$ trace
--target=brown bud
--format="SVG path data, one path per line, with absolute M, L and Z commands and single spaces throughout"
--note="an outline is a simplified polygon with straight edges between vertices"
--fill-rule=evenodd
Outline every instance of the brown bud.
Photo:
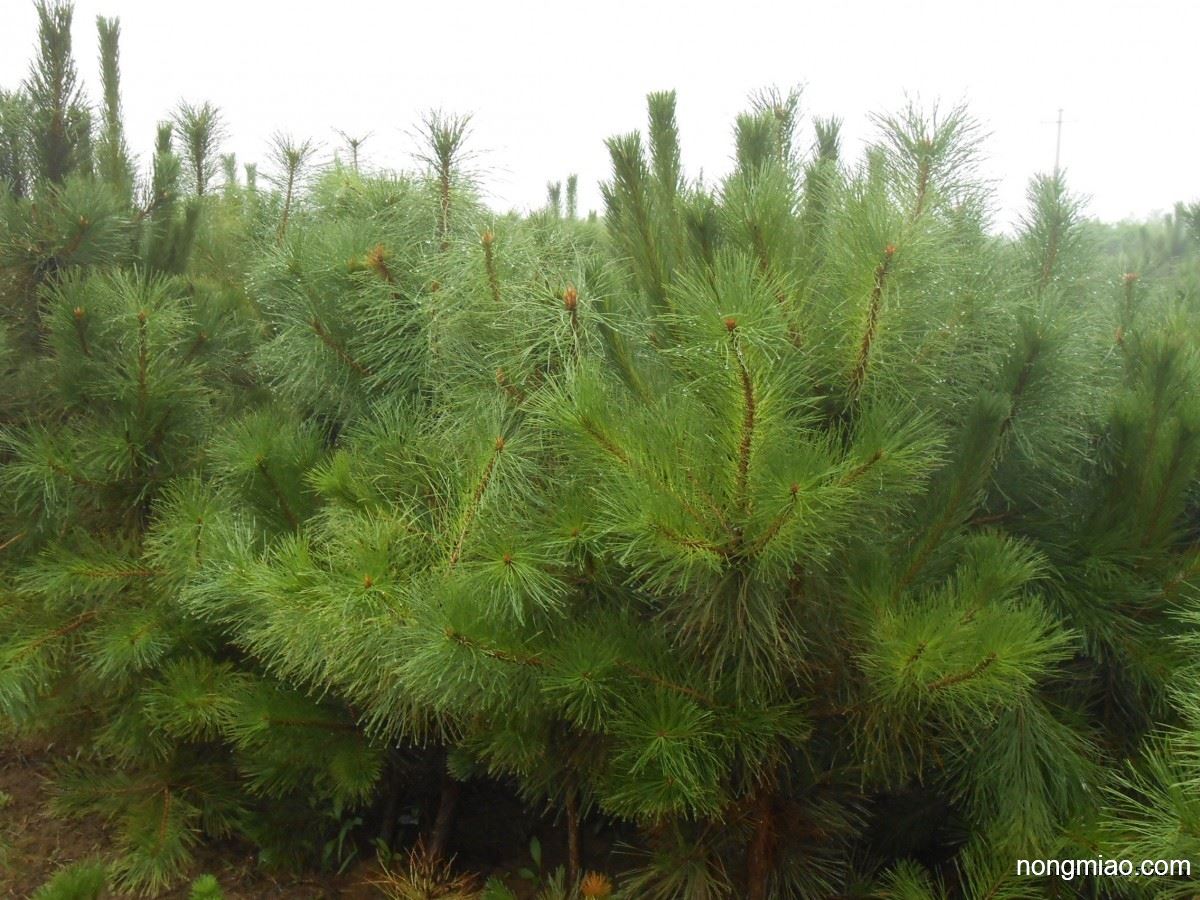
M 586 898 L 606 898 L 611 896 L 613 891 L 612 883 L 605 875 L 589 871 L 583 879 L 579 889 L 582 896 Z
M 504 449 L 505 445 L 505 438 L 502 436 L 497 436 L 495 440 L 494 446 L 496 451 L 500 451 Z
M 144 324 L 146 322 L 148 315 L 145 310 L 139 310 L 138 315 L 138 320 L 140 324 Z
M 494 233 L 490 230 L 485 230 L 482 235 L 481 239 L 484 246 L 490 246 L 494 241 Z
M 506 553 L 503 554 L 502 560 L 505 566 L 511 566 L 513 563 L 513 557 L 511 553 Z
M 386 276 L 388 273 L 386 262 L 386 249 L 381 242 L 372 247 L 366 255 L 365 260 L 366 264 L 375 271 L 382 276 Z
M 738 324 L 736 318 L 732 317 L 726 317 L 724 320 L 724 325 L 727 331 L 732 333 L 736 329 Z
M 890 259 L 895 254 L 897 247 L 893 244 L 890 243 L 886 245 L 884 252 L 884 256 Z
M 790 492 L 792 496 L 796 496 L 801 488 L 798 483 L 793 482 L 790 487 Z
M 374 580 L 370 574 L 363 575 L 363 585 L 364 589 L 368 589 L 372 588 L 374 584 Z
M 85 311 L 83 307 L 77 305 L 73 310 L 73 315 L 76 320 L 82 320 L 85 315 Z
M 441 287 L 439 280 L 434 280 L 431 282 L 430 289 L 431 293 L 435 293 L 439 291 Z
M 1123 325 L 1119 325 L 1114 332 L 1114 340 L 1117 345 L 1123 345 L 1123 342 L 1125 334 L 1125 330 Z
M 1137 281 L 1139 277 L 1138 273 L 1128 272 L 1123 275 L 1122 280 L 1125 285 L 1130 285 Z
M 575 311 L 578 303 L 578 295 L 574 286 L 568 286 L 563 295 L 564 308 L 569 311 Z

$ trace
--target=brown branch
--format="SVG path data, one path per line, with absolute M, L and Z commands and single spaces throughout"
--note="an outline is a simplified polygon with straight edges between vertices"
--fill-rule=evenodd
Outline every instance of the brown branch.
M 692 470 L 689 467 L 686 471 L 686 477 L 694 489 L 700 496 L 705 505 L 718 521 L 721 526 L 732 536 L 735 532 L 724 513 L 709 492 L 705 490 L 703 486 Z
M 1023 364 L 1016 383 L 1011 394 L 1010 409 L 1001 424 L 1000 433 L 1005 434 L 1015 418 L 1019 404 L 1028 386 L 1039 352 L 1039 347 L 1034 344 Z
M 790 490 L 790 498 L 786 506 L 774 519 L 760 538 L 749 551 L 748 555 L 753 556 L 761 552 L 779 532 L 786 521 L 794 511 L 796 507 L 800 488 L 798 484 L 792 483 Z
M 1062 225 L 1057 209 L 1052 217 L 1050 233 L 1044 257 L 1038 289 L 1039 296 L 1044 288 L 1048 286 L 1053 276 L 1053 272 L 1057 257 Z
M 920 546 L 916 555 L 902 576 L 893 593 L 893 597 L 897 596 L 910 585 L 925 564 L 943 533 L 949 528 L 953 514 L 961 502 L 966 491 L 965 478 L 960 480 L 943 513 L 935 523 Z
M 917 645 L 914 650 L 905 661 L 905 667 L 911 666 L 919 660 L 924 654 L 928 646 L 927 641 L 921 640 Z
M 866 461 L 857 466 L 849 472 L 845 474 L 839 482 L 839 486 L 846 486 L 855 482 L 867 472 L 875 465 L 886 457 L 886 453 L 882 448 L 878 448 L 873 453 Z
M 482 244 L 484 252 L 485 266 L 489 288 L 493 299 L 496 303 L 500 303 L 502 298 L 497 268 L 495 262 L 493 246 L 494 242 L 494 235 L 492 231 L 488 230 L 482 234 Z
M 583 874 L 582 853 L 582 844 L 580 832 L 580 825 L 581 819 L 578 798 L 578 791 L 573 782 L 566 788 L 565 803 L 565 812 L 567 828 L 567 884 L 572 885 L 579 884 Z
M 92 354 L 87 340 L 86 329 L 84 324 L 85 310 L 82 306 L 76 306 L 73 310 L 73 315 L 75 328 L 81 349 L 85 356 L 90 358 Z
M 603 433 L 590 418 L 583 416 L 578 419 L 579 424 L 587 435 L 606 452 L 630 470 L 635 470 L 632 460 L 620 447 Z M 661 487 L 675 499 L 696 522 L 703 524 L 704 520 L 695 506 L 677 492 L 663 478 L 655 476 Z M 724 528 L 733 533 L 725 518 L 716 507 L 711 498 L 700 489 L 693 475 L 689 471 L 688 478 L 701 492 L 704 498 Z
M 467 535 L 478 512 L 478 508 L 484 494 L 488 487 L 497 461 L 505 446 L 505 440 L 503 436 L 498 436 L 495 440 L 493 453 L 489 457 L 487 462 L 474 490 L 469 504 L 466 510 L 454 547 L 448 560 L 448 566 L 451 570 L 456 566 L 460 558 Z
M 976 677 L 989 668 L 997 660 L 996 652 L 991 652 L 981 660 L 969 669 L 948 675 L 927 684 L 927 690 L 934 691 L 959 684 Z
M 685 548 L 701 550 L 718 556 L 722 558 L 728 558 L 732 555 L 729 549 L 700 538 L 693 538 L 682 535 L 664 525 L 657 525 L 657 530 L 671 542 Z
M 202 329 L 197 332 L 195 340 L 191 344 L 187 352 L 184 356 L 182 361 L 185 363 L 190 362 L 194 357 L 207 342 L 209 340 L 209 336 L 207 332 Z
M 496 383 L 502 390 L 510 401 L 516 406 L 520 406 L 528 399 L 526 394 L 520 385 L 508 380 L 503 368 L 496 369 Z
M 736 486 L 737 505 L 745 512 L 748 504 L 748 481 L 757 411 L 757 404 L 754 392 L 753 381 L 737 338 L 737 320 L 731 317 L 725 320 L 725 326 L 730 336 L 730 340 L 737 361 L 739 378 L 743 400 L 743 410 L 742 433 L 739 447 Z
M 563 295 L 564 308 L 568 311 L 572 333 L 573 345 L 573 355 L 577 360 L 580 355 L 580 327 L 578 315 L 578 293 L 573 285 L 569 285 Z
M 1141 541 L 1141 547 L 1146 548 L 1154 538 L 1165 506 L 1171 483 L 1178 472 L 1183 461 L 1185 441 L 1179 440 L 1177 444 L 1155 497 L 1155 501 L 1150 514 L 1146 530 Z
M 67 468 L 52 457 L 46 461 L 51 470 L 70 479 L 73 482 L 82 486 L 97 488 L 103 488 L 107 486 L 104 483 L 95 481 L 72 471 Z
M 169 820 L 171 805 L 171 795 L 169 787 L 164 785 L 162 789 L 163 799 L 163 810 L 156 836 L 156 849 L 160 849 L 165 841 Z
M 137 406 L 139 420 L 144 418 L 148 395 L 147 379 L 148 373 L 148 350 L 146 325 L 148 316 L 145 310 L 139 310 L 137 318 L 138 322 L 138 383 Z
M 1200 543 L 1192 547 L 1190 552 L 1198 553 L 1191 564 L 1185 567 L 1165 582 L 1162 587 L 1163 595 L 1168 598 L 1174 596 L 1182 584 L 1192 577 L 1200 573 Z
M 294 529 L 299 526 L 299 520 L 281 487 L 271 472 L 264 457 L 260 456 L 256 461 L 256 467 L 279 503 L 282 511 L 290 526 Z
M 318 337 L 328 348 L 334 352 L 343 363 L 364 377 L 370 377 L 374 374 L 365 366 L 352 357 L 341 343 L 336 340 L 324 327 L 318 318 L 314 316 L 309 322 L 310 326 Z
M 884 260 L 875 268 L 874 281 L 868 307 L 867 324 L 861 339 L 856 363 L 850 379 L 850 396 L 857 399 L 865 380 L 871 353 L 877 334 L 879 316 L 881 311 L 885 285 L 895 251 L 894 245 L 888 244 L 884 252 Z
M 452 627 L 447 626 L 444 631 L 445 638 L 495 660 L 512 664 L 536 668 L 541 668 L 545 666 L 545 662 L 539 657 L 535 655 L 523 655 L 486 646 L 481 642 L 461 633 Z
M 912 216 L 912 221 L 916 221 L 921 215 L 924 210 L 931 173 L 931 169 L 928 155 L 923 154 L 918 165 L 918 178 L 916 202 Z M 927 139 L 922 144 L 922 148 L 928 152 L 932 150 Z
M 598 428 L 592 420 L 586 416 L 580 418 L 579 422 L 585 431 L 601 448 L 627 466 L 630 465 L 630 460 L 623 450 L 604 434 Z
M 16 663 L 23 660 L 47 643 L 58 638 L 63 637 L 73 632 L 88 622 L 98 617 L 98 610 L 89 610 L 78 615 L 67 623 L 38 638 L 25 648 L 13 656 L 11 662 Z
M 898 596 L 912 581 L 921 570 L 940 538 L 950 526 L 955 512 L 964 499 L 969 485 L 969 480 L 965 474 L 957 483 L 954 491 L 941 515 L 930 530 L 911 563 L 896 586 L 893 596 Z M 1009 412 L 1001 422 L 998 436 L 1003 434 L 1012 422 L 1019 402 L 1026 388 L 1038 350 L 1034 347 L 1027 358 L 1012 392 Z M 994 457 L 997 444 L 993 444 L 989 462 Z
M 747 879 L 747 900 L 769 900 L 771 875 L 776 867 L 778 837 L 773 799 L 774 788 L 763 785 L 758 788 L 754 800 L 754 811 L 752 815 L 752 832 L 746 849 Z
M 439 248 L 442 253 L 449 249 L 449 238 L 451 211 L 451 173 L 448 165 L 443 164 L 439 169 L 439 206 L 438 233 L 440 240 Z
M 289 162 L 284 204 L 280 221 L 277 232 L 277 243 L 282 244 L 288 227 L 297 171 L 297 167 Z
M 624 660 L 617 660 L 616 665 L 624 671 L 638 679 L 698 701 L 707 706 L 714 707 L 720 706 L 714 699 L 699 691 L 658 676 Z

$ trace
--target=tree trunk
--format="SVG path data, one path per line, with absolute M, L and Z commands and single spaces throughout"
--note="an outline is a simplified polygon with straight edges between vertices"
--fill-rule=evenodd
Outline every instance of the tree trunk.
M 403 782 L 397 771 L 397 763 L 394 750 L 390 757 L 387 772 L 387 789 L 380 830 L 380 838 L 389 850 L 394 849 L 395 845 L 399 803 Z
M 580 818 L 577 788 L 572 784 L 567 790 L 565 808 L 567 823 L 567 884 L 573 888 L 579 884 L 583 875 L 581 838 L 580 829 Z
M 772 799 L 772 791 L 764 786 L 759 789 L 755 800 L 754 821 L 754 829 L 747 848 L 747 900 L 767 900 L 769 893 L 769 880 L 773 868 L 774 844 L 774 819 Z
M 429 854 L 432 859 L 444 859 L 449 847 L 462 785 L 446 770 L 443 775 L 439 806 L 430 836 Z

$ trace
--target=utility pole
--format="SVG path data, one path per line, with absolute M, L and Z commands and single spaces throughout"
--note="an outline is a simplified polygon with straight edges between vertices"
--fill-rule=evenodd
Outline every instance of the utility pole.
M 1061 173 L 1061 151 L 1063 126 L 1067 123 L 1064 117 L 1064 109 L 1060 107 L 1057 111 L 1057 117 L 1053 120 L 1041 120 L 1039 124 L 1054 124 L 1056 127 L 1056 136 L 1054 158 L 1053 176 L 1058 177 Z
M 1058 112 L 1056 125 L 1057 129 L 1056 138 L 1056 144 L 1054 164 L 1054 175 L 1057 177 L 1060 173 L 1060 163 L 1061 141 L 1063 121 L 1063 109 L 1059 107 Z

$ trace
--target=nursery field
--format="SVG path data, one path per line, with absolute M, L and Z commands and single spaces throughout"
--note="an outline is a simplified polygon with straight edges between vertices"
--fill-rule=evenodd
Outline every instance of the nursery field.
M 244 165 L 227 153 L 221 110 L 206 102 L 165 110 L 150 159 L 133 158 L 121 113 L 118 21 L 98 20 L 102 64 L 87 103 L 70 47 L 86 31 L 69 4 L 42 2 L 28 80 L 0 92 L 0 895 L 56 900 L 108 897 L 711 900 L 1194 897 L 1189 875 L 1033 874 L 1018 861 L 1200 860 L 1200 205 L 1185 204 L 1144 223 L 1095 222 L 1061 170 L 1030 176 L 1026 214 L 1015 234 L 995 228 L 990 190 L 978 173 L 982 128 L 964 107 L 911 106 L 873 119 L 875 141 L 860 155 L 844 148 L 839 120 L 807 116 L 796 92 L 762 90 L 731 125 L 732 171 L 705 182 L 688 176 L 672 92 L 649 94 L 645 131 L 611 137 L 602 211 L 580 211 L 578 179 L 550 183 L 544 208 L 502 215 L 483 204 L 469 117 L 433 111 L 420 124 L 419 166 L 402 173 L 360 166 L 356 142 L 321 155 L 313 141 L 280 133 L 268 158 Z

